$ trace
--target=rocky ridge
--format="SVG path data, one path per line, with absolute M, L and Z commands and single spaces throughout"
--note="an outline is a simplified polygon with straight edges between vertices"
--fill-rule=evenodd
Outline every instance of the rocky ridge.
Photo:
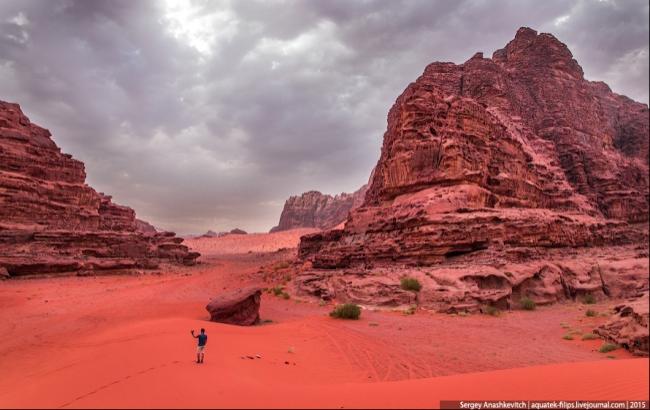
M 308 191 L 299 196 L 292 196 L 286 200 L 278 225 L 274 227 L 269 231 L 272 233 L 291 229 L 302 228 L 309 228 L 328 229 L 333 228 L 345 221 L 350 210 L 354 209 L 360 206 L 363 202 L 367 186 L 365 185 L 353 193 L 342 193 L 334 196 L 323 194 L 317 191 Z
M 217 232 L 210 230 L 209 230 L 205 233 L 201 235 L 196 236 L 194 237 L 201 238 L 218 238 L 230 235 L 245 235 L 249 233 L 239 228 L 235 228 L 229 231 L 223 231 Z
M 111 197 L 97 192 L 85 183 L 85 169 L 83 163 L 60 151 L 52 139 L 49 131 L 30 122 L 18 105 L 0 101 L 0 267 L 11 276 L 39 274 L 86 274 L 102 272 L 111 273 L 157 268 L 161 262 L 193 264 L 199 255 L 182 245 L 183 239 L 170 232 L 158 232 L 148 223 L 137 220 L 133 209 L 112 203 Z
M 648 106 L 612 92 L 605 83 L 585 81 L 582 70 L 566 46 L 552 35 L 521 27 L 512 41 L 488 59 L 479 52 L 463 64 L 434 63 L 427 66 L 422 76 L 408 86 L 390 110 L 381 154 L 361 206 L 351 211 L 343 227 L 303 237 L 298 251 L 304 267 L 293 282 L 297 294 L 377 306 L 407 306 L 412 304 L 438 311 L 478 311 L 487 306 L 517 308 L 523 296 L 541 304 L 574 299 L 588 293 L 598 298 L 633 296 L 648 289 Z M 418 295 L 400 288 L 400 279 L 406 276 L 416 277 L 424 286 Z

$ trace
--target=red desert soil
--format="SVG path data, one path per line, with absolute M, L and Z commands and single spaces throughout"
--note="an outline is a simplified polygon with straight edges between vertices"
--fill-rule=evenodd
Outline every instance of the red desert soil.
M 205 305 L 218 291 L 260 283 L 258 268 L 286 257 L 286 252 L 260 253 L 256 251 L 296 246 L 302 230 L 276 233 L 192 240 L 188 244 L 203 253 L 202 264 L 192 267 L 169 267 L 162 275 L 48 278 L 4 281 L 0 286 L 0 407 L 434 407 L 443 399 L 648 399 L 648 359 L 635 358 L 621 349 L 604 355 L 597 351 L 602 341 L 582 341 L 578 334 L 570 341 L 561 337 L 570 332 L 587 333 L 608 317 L 585 317 L 587 308 L 606 314 L 616 302 L 601 302 L 595 305 L 559 304 L 528 312 L 518 311 L 495 317 L 479 315 L 459 316 L 421 312 L 408 316 L 398 312 L 364 311 L 359 321 L 338 321 L 326 316 L 332 307 L 286 300 L 263 293 L 261 311 L 262 325 L 245 328 L 209 322 Z M 204 327 L 210 336 L 204 365 L 194 363 L 195 344 L 188 331 Z M 226 253 L 236 245 L 241 254 Z
M 285 248 L 294 248 L 298 246 L 301 236 L 319 231 L 314 228 L 301 228 L 287 231 L 277 232 L 271 234 L 261 233 L 254 233 L 243 235 L 228 235 L 216 238 L 187 238 L 184 243 L 194 250 L 199 252 L 203 255 L 228 254 L 244 254 L 250 252 L 273 252 Z

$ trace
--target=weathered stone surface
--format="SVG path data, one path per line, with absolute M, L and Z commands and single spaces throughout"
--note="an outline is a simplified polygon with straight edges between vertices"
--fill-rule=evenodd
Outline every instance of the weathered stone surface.
M 648 107 L 612 92 L 604 83 L 586 81 L 567 47 L 552 36 L 523 27 L 509 44 L 488 60 L 479 53 L 463 64 L 432 63 L 419 79 L 407 87 L 390 111 L 380 159 L 372 175 L 363 205 L 351 211 L 343 227 L 302 237 L 299 254 L 306 267 L 294 282 L 298 293 L 369 303 L 388 303 L 382 294 L 390 283 L 395 290 L 402 275 L 417 276 L 425 283 L 417 303 L 438 310 L 478 310 L 482 304 L 516 307 L 519 297 L 528 296 L 544 304 L 588 293 L 623 297 L 648 285 L 648 264 L 640 261 L 648 251 Z M 602 258 L 606 255 L 616 259 L 624 256 L 638 262 L 624 267 L 624 276 Z M 389 304 L 402 304 L 405 300 L 399 296 Z M 608 250 L 617 245 L 616 255 Z
M 149 224 L 136 220 L 134 211 L 130 208 L 114 204 L 109 196 L 97 192 L 85 183 L 85 171 L 83 163 L 60 151 L 51 138 L 49 131 L 31 123 L 18 105 L 0 101 L 0 266 L 12 276 L 52 273 L 89 273 L 95 271 L 109 272 L 145 268 L 155 268 L 164 261 L 192 264 L 199 255 L 181 244 L 182 239 L 169 232 L 157 233 Z
M 259 312 L 261 297 L 261 289 L 255 287 L 239 289 L 221 294 L 215 298 L 206 306 L 206 310 L 210 313 L 211 321 L 237 325 L 248 326 L 253 325 L 259 322 Z
M 136 218 L 135 222 L 136 224 L 136 230 L 142 233 L 147 234 L 156 234 L 158 231 L 154 226 L 147 222 Z
M 326 229 L 333 228 L 345 221 L 350 210 L 355 209 L 363 203 L 367 186 L 365 185 L 352 194 L 344 193 L 334 196 L 323 194 L 317 191 L 310 191 L 298 196 L 292 196 L 285 203 L 280 219 L 279 223 L 276 227 L 272 228 L 270 232 L 275 232 L 299 228 L 313 228 Z
M 639 297 L 628 301 L 615 307 L 615 316 L 607 323 L 594 330 L 595 333 L 629 350 L 636 355 L 645 356 L 649 356 L 649 294 L 646 292 Z

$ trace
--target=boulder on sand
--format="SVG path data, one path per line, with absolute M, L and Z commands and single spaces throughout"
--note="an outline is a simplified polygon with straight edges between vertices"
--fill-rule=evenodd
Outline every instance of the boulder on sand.
M 259 322 L 259 310 L 261 298 L 261 289 L 256 287 L 249 287 L 223 293 L 212 300 L 206 307 L 211 316 L 210 320 L 217 322 L 245 326 L 253 325 Z

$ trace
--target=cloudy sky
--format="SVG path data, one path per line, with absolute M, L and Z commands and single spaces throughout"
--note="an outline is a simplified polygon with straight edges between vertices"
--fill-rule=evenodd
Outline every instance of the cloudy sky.
M 487 56 L 513 38 L 518 26 L 529 26 L 541 32 L 551 32 L 568 45 L 589 79 L 606 81 L 614 91 L 648 103 L 648 0 L 597 1 L 537 0 L 495 0 L 435 1 L 431 0 L 225 1 L 39 0 L 1 0 L 0 5 L 0 99 L 19 103 L 31 120 L 51 130 L 60 148 L 86 163 L 89 183 L 161 228 L 187 233 L 236 228 L 263 232 L 276 224 L 286 196 L 313 189 L 328 193 L 354 190 L 365 182 L 378 157 L 388 109 L 407 84 L 417 78 L 428 63 L 439 60 L 461 63 L 480 50 Z

